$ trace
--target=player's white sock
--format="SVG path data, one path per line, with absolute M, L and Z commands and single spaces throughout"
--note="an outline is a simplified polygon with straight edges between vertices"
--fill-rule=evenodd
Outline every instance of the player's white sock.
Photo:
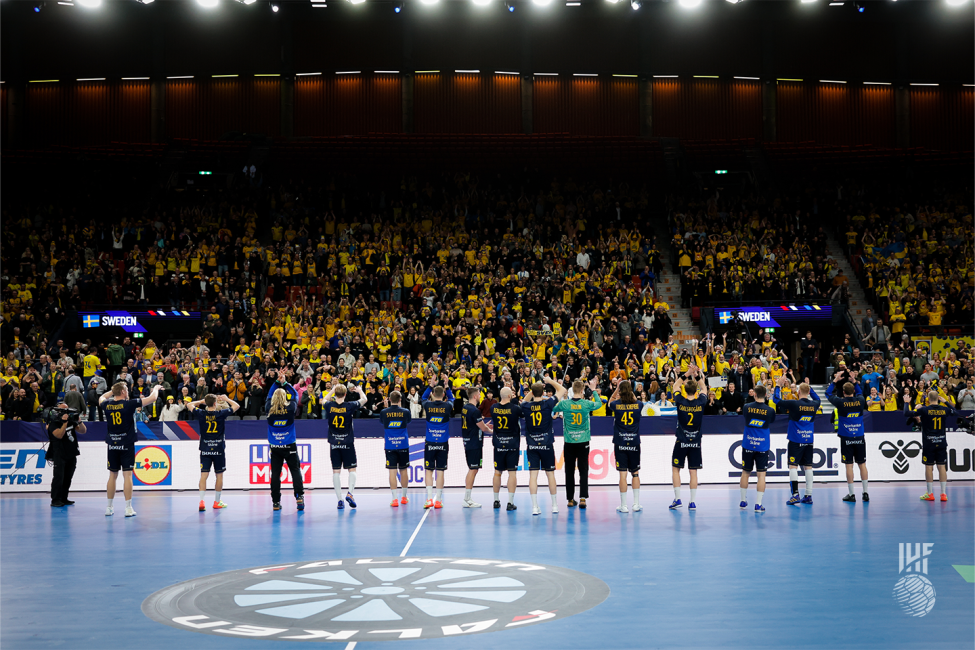
M 675 486 L 674 489 L 675 499 L 680 499 L 681 495 L 681 486 Z
M 634 506 L 639 506 L 640 494 L 640 488 L 633 488 L 632 490 L 633 496 L 633 500 Z
M 947 481 L 941 481 L 940 483 L 941 489 L 941 493 L 946 495 L 946 491 Z
M 696 501 L 696 495 L 697 489 L 695 488 L 691 488 L 690 491 L 690 501 L 693 503 L 697 502 Z
M 533 509 L 538 507 L 537 493 L 535 494 L 530 494 L 533 507 Z
M 126 508 L 132 508 L 132 500 L 130 499 L 131 500 L 126 500 Z
M 813 489 L 813 481 L 814 477 L 812 469 L 807 469 L 805 476 L 805 496 L 811 496 Z
M 437 489 L 436 494 L 436 500 L 442 502 L 443 500 L 443 489 Z
M 500 501 L 500 492 L 495 492 L 493 493 L 494 497 L 494 501 Z
M 623 506 L 627 505 L 627 501 L 626 492 L 621 490 L 620 495 L 620 501 Z
M 789 471 L 790 485 L 792 489 L 793 495 L 798 493 L 798 467 L 789 467 Z
M 466 489 L 465 492 L 465 501 L 471 501 L 472 494 L 472 490 L 470 489 Z
M 553 506 L 557 505 L 557 494 L 550 494 L 552 503 Z
M 746 501 L 747 499 L 747 488 L 740 488 L 740 493 L 741 501 Z
M 509 491 L 508 494 L 508 503 L 513 504 L 515 496 L 515 493 Z
M 206 500 L 205 499 L 206 490 L 201 490 L 199 491 L 200 495 L 200 500 L 202 501 Z
M 216 491 L 215 494 L 215 499 L 218 503 L 219 502 L 221 501 L 221 497 L 222 491 Z
M 862 488 L 864 493 L 868 493 L 868 480 L 866 479 L 862 479 L 861 484 L 862 482 Z M 851 489 L 851 495 L 852 493 L 852 487 Z
M 392 500 L 394 501 L 398 500 L 397 494 L 397 490 L 396 489 L 392 489 L 391 491 L 392 495 Z
M 349 472 L 349 487 L 348 492 L 354 495 L 354 490 L 356 482 L 356 476 L 357 476 L 355 472 Z
M 341 487 L 341 477 L 340 473 L 333 473 L 333 486 L 335 494 L 338 500 L 342 502 L 343 498 Z
M 405 497 L 407 496 L 408 487 L 404 485 L 403 487 L 402 485 L 401 492 L 402 496 Z
M 762 505 L 762 501 L 764 496 L 764 492 L 757 492 L 757 502 L 756 500 L 757 505 Z
M 432 500 L 433 496 L 433 487 L 431 486 L 426 486 L 425 488 L 427 500 Z
M 854 492 L 853 483 L 849 482 L 848 484 L 847 482 L 848 490 L 848 494 L 853 496 Z
M 107 506 L 109 507 L 113 507 L 113 499 L 107 499 Z
M 927 490 L 926 494 L 932 494 L 933 492 L 933 482 L 931 481 L 927 481 L 926 484 Z

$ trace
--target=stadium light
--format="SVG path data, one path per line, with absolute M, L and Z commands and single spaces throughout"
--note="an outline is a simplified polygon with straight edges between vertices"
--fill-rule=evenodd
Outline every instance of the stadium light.
M 280 8 L 281 7 L 277 4 L 273 3 L 270 6 L 272 12 L 277 13 L 279 12 Z
M 436 4 L 440 1 L 438 0 L 421 0 L 421 3 L 427 5 L 432 5 Z M 365 1 L 363 0 L 359 0 L 359 2 Z
M 680 5 L 685 8 L 695 8 L 700 6 L 702 0 L 680 0 Z
M 492 1 L 493 0 L 472 0 L 473 4 L 477 6 L 485 6 L 489 5 Z
M 533 4 L 537 6 L 547 6 L 551 4 L 552 0 L 532 0 Z
M 87 8 L 92 9 L 98 8 L 101 4 L 101 0 L 75 0 L 78 4 Z
M 960 6 L 966 3 L 969 0 L 946 0 L 946 3 L 950 6 Z
M 639 0 L 631 0 L 630 4 L 632 9 L 635 11 L 640 9 L 642 5 L 641 1 Z
M 402 10 L 404 5 L 403 2 L 398 2 L 394 3 L 394 13 L 400 14 Z
M 135 0 L 141 4 L 148 5 L 155 1 L 153 0 Z
M 513 13 L 515 10 L 515 6 L 513 2 L 507 1 L 509 2 L 505 2 L 505 5 L 509 13 Z
M 219 0 L 197 0 L 198 6 L 209 9 L 217 7 Z
M 46 3 L 42 2 L 38 2 L 33 5 L 33 12 L 36 13 L 40 13 L 44 7 Z

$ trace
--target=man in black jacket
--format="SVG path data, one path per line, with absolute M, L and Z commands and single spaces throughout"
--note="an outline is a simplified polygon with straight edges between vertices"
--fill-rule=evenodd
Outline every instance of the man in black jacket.
M 51 494 L 51 507 L 61 507 L 75 504 L 68 497 L 72 479 L 77 466 L 77 458 L 80 454 L 77 433 L 86 433 L 85 423 L 80 421 L 69 422 L 69 414 L 64 414 L 59 422 L 50 422 L 48 428 L 49 446 L 47 452 L 47 459 L 53 461 L 54 467 Z M 68 405 L 64 403 L 59 403 L 58 408 L 67 409 Z

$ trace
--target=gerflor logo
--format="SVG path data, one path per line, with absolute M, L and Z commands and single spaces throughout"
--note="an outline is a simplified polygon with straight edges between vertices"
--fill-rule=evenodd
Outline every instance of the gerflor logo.
M 512 630 L 581 613 L 603 602 L 610 594 L 607 584 L 592 576 L 560 567 L 502 560 L 432 557 L 380 557 L 329 560 L 276 565 L 212 575 L 164 588 L 145 599 L 141 609 L 151 619 L 180 629 L 219 636 L 256 637 L 280 640 L 351 642 L 454 637 L 489 632 Z
M 893 458 L 893 468 L 896 473 L 903 474 L 907 472 L 909 468 L 909 460 L 918 456 L 922 449 L 921 444 L 917 441 L 911 441 L 905 444 L 903 440 L 898 440 L 895 445 L 889 441 L 885 441 L 880 444 L 879 449 L 886 458 Z
M 932 583 L 926 576 L 928 572 L 928 558 L 933 552 L 934 543 L 899 543 L 899 571 L 901 575 L 894 587 L 893 596 L 906 614 L 915 617 L 923 617 L 933 609 L 936 601 L 936 593 Z

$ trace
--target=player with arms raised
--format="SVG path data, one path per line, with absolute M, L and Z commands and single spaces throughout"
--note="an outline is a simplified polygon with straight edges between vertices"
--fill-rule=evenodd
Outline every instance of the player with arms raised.
M 803 383 L 798 386 L 799 400 L 786 400 L 781 398 L 781 389 L 786 383 L 786 379 L 783 375 L 778 380 L 774 393 L 775 409 L 778 414 L 788 414 L 789 419 L 788 432 L 788 450 L 791 498 L 787 501 L 787 505 L 812 504 L 813 476 L 813 461 L 814 421 L 822 401 L 808 383 Z M 803 467 L 805 475 L 805 494 L 800 500 L 798 484 L 798 466 Z
M 355 508 L 354 491 L 356 480 L 357 457 L 354 442 L 354 433 L 352 420 L 362 404 L 368 400 L 360 385 L 359 386 L 337 384 L 323 399 L 322 413 L 328 424 L 328 438 L 330 445 L 330 458 L 333 471 L 333 486 L 337 500 L 337 509 L 345 508 L 342 497 L 341 474 L 343 467 L 348 471 L 349 481 L 349 489 L 345 497 L 351 508 Z M 345 401 L 347 394 L 352 389 L 356 390 L 360 399 L 356 401 Z
M 384 428 L 386 467 L 388 471 L 390 488 L 392 493 L 391 507 L 408 504 L 409 438 L 407 428 L 412 419 L 411 410 L 401 407 L 402 393 L 394 390 L 389 395 L 386 408 L 379 412 L 380 421 Z M 401 487 L 401 497 L 397 497 L 397 473 Z
M 546 375 L 543 382 L 536 382 L 531 387 L 531 399 L 522 404 L 522 412 L 526 422 L 525 431 L 530 478 L 529 483 L 530 493 L 533 506 L 533 515 L 540 515 L 541 511 L 537 501 L 538 479 L 539 470 L 545 471 L 548 481 L 553 513 L 558 513 L 557 500 L 557 485 L 555 475 L 554 437 L 552 419 L 552 411 L 558 403 L 566 394 L 566 389 Z M 556 397 L 545 396 L 544 392 L 545 384 L 552 386 Z
M 206 485 L 211 467 L 216 473 L 214 510 L 228 507 L 221 499 L 223 483 L 223 475 L 226 470 L 225 439 L 225 419 L 239 409 L 238 403 L 223 395 L 208 394 L 204 399 L 190 402 L 187 406 L 200 426 L 200 461 L 201 475 L 199 485 L 200 494 L 199 511 L 206 511 L 205 501 Z M 218 401 L 231 407 L 218 409 Z M 199 404 L 206 404 L 206 409 L 198 409 Z
M 672 482 L 676 498 L 669 507 L 673 509 L 681 508 L 681 479 L 680 472 L 686 462 L 689 470 L 690 498 L 687 510 L 696 511 L 696 493 L 698 485 L 697 471 L 703 467 L 701 440 L 701 429 L 704 408 L 707 403 L 707 397 L 699 389 L 697 381 L 693 379 L 688 380 L 678 379 L 674 385 L 674 401 L 676 405 L 678 419 L 675 444 L 672 456 Z
M 853 486 L 853 463 L 858 465 L 863 491 L 862 498 L 865 503 L 869 502 L 868 483 L 868 476 L 866 464 L 866 448 L 864 435 L 863 414 L 868 408 L 866 400 L 860 391 L 859 384 L 848 382 L 843 383 L 842 396 L 834 394 L 836 387 L 843 381 L 842 372 L 834 374 L 834 380 L 827 388 L 826 396 L 833 406 L 837 418 L 836 430 L 841 442 L 840 453 L 845 469 L 848 493 L 842 500 L 846 502 L 856 502 Z
M 616 467 L 620 475 L 619 484 L 621 505 L 617 508 L 617 512 L 626 513 L 630 511 L 627 505 L 627 474 L 632 475 L 633 511 L 638 512 L 642 510 L 640 503 L 640 486 L 639 473 L 641 462 L 641 442 L 639 430 L 643 404 L 636 399 L 629 381 L 624 379 L 618 385 L 615 392 L 609 399 L 608 414 L 614 418 L 613 437 Z
M 500 509 L 500 489 L 502 472 L 508 472 L 508 496 L 507 511 L 517 510 L 514 500 L 517 483 L 516 471 L 519 463 L 520 441 L 521 432 L 519 420 L 522 416 L 522 408 L 511 401 L 513 390 L 506 385 L 500 392 L 501 401 L 491 406 L 491 414 L 493 427 L 494 469 L 493 487 L 494 493 L 494 509 Z
M 747 488 L 750 474 L 753 468 L 757 473 L 757 501 L 755 507 L 755 513 L 764 513 L 765 509 L 762 504 L 766 483 L 766 471 L 769 461 L 770 437 L 769 425 L 775 420 L 775 410 L 765 402 L 767 393 L 764 386 L 757 386 L 754 390 L 755 401 L 744 406 L 741 411 L 745 421 L 742 445 L 742 462 L 743 468 L 740 480 L 741 503 L 739 508 L 743 510 L 747 508 Z
M 483 433 L 491 433 L 491 428 L 483 421 L 483 417 L 477 405 L 481 402 L 481 390 L 478 386 L 468 389 L 468 403 L 464 405 L 462 412 L 462 435 L 468 471 L 465 480 L 465 495 L 462 507 L 469 508 L 480 508 L 482 504 L 472 501 L 472 491 L 477 474 L 482 465 L 483 458 Z
M 940 501 L 945 502 L 949 501 L 946 493 L 947 483 L 947 457 L 946 418 L 960 415 L 956 410 L 944 403 L 943 398 L 935 391 L 928 391 L 927 396 L 927 405 L 914 410 L 909 410 L 909 405 L 905 405 L 905 416 L 918 419 L 922 429 L 922 462 L 925 467 L 925 478 L 928 492 L 921 496 L 921 500 L 934 501 L 933 484 L 933 469 L 937 464 L 941 490 Z
M 578 379 L 573 382 L 570 397 L 559 402 L 553 410 L 553 413 L 562 413 L 564 434 L 566 442 L 588 442 L 591 436 L 590 427 L 590 414 L 602 407 L 604 403 L 597 390 L 597 378 L 593 377 L 589 384 L 594 400 L 583 399 L 586 385 L 582 380 Z M 580 497 L 579 508 L 586 509 L 586 501 L 585 497 Z
M 127 383 L 119 382 L 99 398 L 99 406 L 104 409 L 107 421 L 108 464 L 109 476 L 107 487 L 107 507 L 105 516 L 114 516 L 114 508 L 113 504 L 119 470 L 123 471 L 123 488 L 126 505 L 125 517 L 137 516 L 132 504 L 132 493 L 133 489 L 132 474 L 135 462 L 135 451 L 136 437 L 134 416 L 137 408 L 148 406 L 156 401 L 160 388 L 159 384 L 144 398 L 129 399 Z

